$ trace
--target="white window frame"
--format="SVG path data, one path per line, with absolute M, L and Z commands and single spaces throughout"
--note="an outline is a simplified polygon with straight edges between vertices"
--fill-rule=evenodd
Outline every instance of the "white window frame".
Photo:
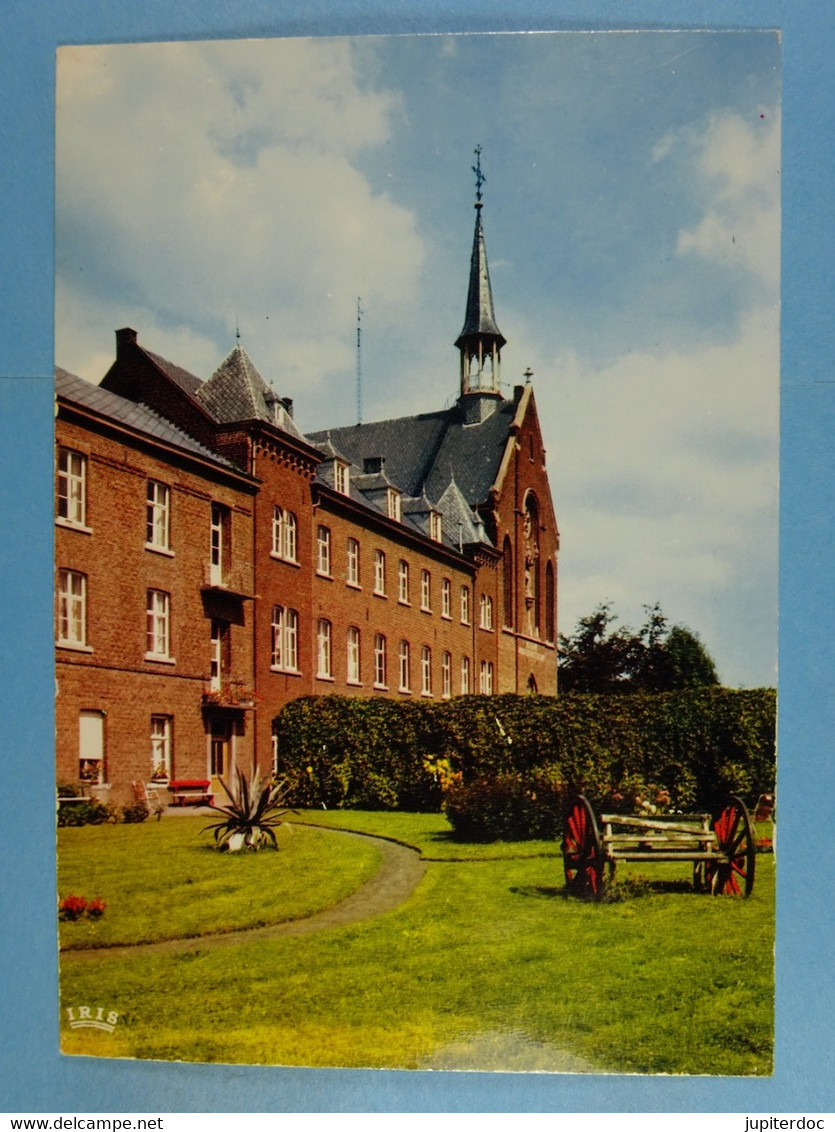
M 105 764 L 105 713 L 100 711 L 81 710 L 79 714 L 79 779 L 88 785 L 103 783 Z M 84 774 L 85 763 L 88 770 L 94 769 L 96 773 L 95 780 Z
M 171 513 L 171 491 L 169 486 L 159 481 L 148 479 L 146 495 L 146 549 L 171 553 L 170 525 Z
M 334 486 L 336 491 L 344 495 L 349 495 L 350 489 L 350 476 L 349 465 L 336 460 L 334 467 Z
M 471 616 L 470 589 L 468 585 L 462 585 L 460 596 L 460 620 L 462 624 L 469 625 Z
M 480 619 L 479 624 L 481 629 L 488 631 L 492 631 L 493 627 L 493 605 L 492 598 L 489 594 L 482 593 L 480 596 Z
M 322 618 L 317 621 L 317 677 L 321 679 L 333 679 L 332 658 L 332 624 L 330 620 Z
M 272 610 L 271 633 L 271 667 L 272 671 L 298 672 L 298 611 L 279 605 L 274 605 Z
M 483 695 L 493 695 L 493 662 L 482 659 L 480 666 L 480 693 Z
M 223 623 L 218 619 L 213 619 L 211 623 L 210 636 L 210 673 L 209 686 L 211 691 L 220 691 L 223 679 L 223 658 L 224 630 Z
M 347 555 L 346 584 L 356 588 L 360 588 L 360 541 L 352 537 L 347 539 L 346 557 Z
M 469 695 L 471 687 L 470 673 L 471 669 L 469 656 L 463 655 L 461 662 L 461 695 Z
M 286 510 L 279 505 L 275 505 L 273 516 L 272 541 L 272 555 L 292 563 L 297 563 L 297 523 L 296 516 L 290 511 Z
M 224 529 L 227 510 L 223 505 L 216 503 L 211 503 L 210 539 L 210 585 L 220 585 L 223 579 L 224 559 L 226 553 Z
M 164 769 L 164 777 L 170 780 L 173 770 L 172 754 L 173 750 L 173 719 L 170 715 L 152 714 L 150 718 L 151 778 L 162 778 L 160 771 Z
M 440 543 L 442 540 L 442 521 L 440 513 L 432 511 L 430 514 L 430 536 L 432 540 Z
M 421 569 L 421 600 L 420 607 L 423 612 L 431 612 L 431 572 L 426 569 Z
M 58 453 L 57 496 L 57 518 L 60 523 L 86 530 L 87 458 L 84 454 L 62 446 Z
M 374 640 L 374 688 L 383 689 L 387 688 L 387 643 L 385 635 L 381 633 L 376 633 Z
M 450 651 L 444 651 L 442 655 L 442 664 L 441 671 L 442 685 L 441 692 L 442 698 L 447 699 L 451 698 L 452 666 L 452 657 Z
M 170 594 L 165 591 L 154 589 L 148 589 L 146 603 L 146 659 L 171 661 L 171 605 Z
M 431 647 L 427 645 L 423 645 L 421 651 L 421 696 L 432 696 L 432 664 Z
M 57 644 L 80 649 L 87 649 L 87 576 L 82 572 L 61 568 L 58 573 Z
M 399 691 L 404 692 L 410 692 L 411 688 L 410 679 L 411 679 L 410 660 L 410 643 L 406 640 L 401 638 L 398 651 L 399 679 Z
M 441 613 L 442 618 L 447 619 L 451 619 L 451 582 L 449 578 L 442 578 L 441 597 L 442 602 Z
M 405 605 L 409 605 L 409 581 L 410 569 L 409 564 L 406 560 L 400 559 L 398 566 L 398 603 Z
M 401 521 L 401 493 L 395 489 L 389 488 L 387 491 L 387 513 L 389 518 L 396 521 Z
M 349 625 L 346 636 L 347 668 L 347 684 L 361 685 L 361 637 L 359 628 Z
M 374 594 L 380 596 L 386 596 L 385 580 L 386 566 L 386 556 L 384 551 L 378 549 L 375 550 L 374 565 Z
M 317 574 L 326 577 L 331 577 L 331 532 L 329 527 L 320 524 L 317 528 Z

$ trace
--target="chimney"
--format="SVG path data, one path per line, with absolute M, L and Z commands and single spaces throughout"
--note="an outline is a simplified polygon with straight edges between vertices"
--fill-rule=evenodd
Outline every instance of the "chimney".
M 288 397 L 280 398 L 281 403 L 288 415 L 292 419 L 293 417 L 293 412 L 294 408 L 293 403 L 293 399 Z
M 382 456 L 364 457 L 363 468 L 364 474 L 378 474 L 382 472 L 386 459 Z
M 116 353 L 117 359 L 123 354 L 127 347 L 136 345 L 137 341 L 137 331 L 131 328 L 116 329 Z

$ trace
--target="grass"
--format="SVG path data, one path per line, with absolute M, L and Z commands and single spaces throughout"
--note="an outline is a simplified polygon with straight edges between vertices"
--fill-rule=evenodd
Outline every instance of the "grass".
M 113 1036 L 94 1031 L 66 1032 L 64 1052 L 166 1059 L 348 1067 L 564 1068 L 579 1065 L 609 1072 L 753 1075 L 770 1073 L 773 1026 L 774 857 L 760 854 L 755 892 L 747 901 L 696 895 L 689 889 L 686 865 L 620 868 L 612 902 L 591 905 L 564 897 L 557 847 L 549 842 L 467 847 L 450 841 L 439 815 L 335 813 L 303 816 L 418 844 L 432 860 L 419 887 L 395 912 L 302 937 L 240 942 L 218 949 L 196 939 L 189 951 L 178 955 L 102 952 L 92 964 L 70 954 L 62 957 L 62 1002 L 119 1010 L 120 1020 Z M 310 875 L 295 854 L 317 830 L 295 830 L 272 861 L 287 870 L 290 887 L 310 889 Z M 98 852 L 98 837 L 122 833 L 135 844 L 152 826 L 61 832 L 62 871 L 69 870 L 64 834 L 90 833 L 85 846 L 73 844 L 77 864 Z M 160 902 L 190 856 L 182 845 L 148 880 Z M 322 831 L 315 875 L 340 870 L 347 841 Z M 266 853 L 236 859 L 241 872 L 265 868 Z M 192 826 L 191 818 L 159 822 L 159 830 Z M 207 854 L 213 869 L 223 868 L 228 858 Z

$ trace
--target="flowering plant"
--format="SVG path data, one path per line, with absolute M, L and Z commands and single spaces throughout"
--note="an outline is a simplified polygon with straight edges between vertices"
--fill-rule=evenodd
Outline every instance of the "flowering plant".
M 58 916 L 60 921 L 76 921 L 86 917 L 90 919 L 100 919 L 103 915 L 107 904 L 99 896 L 89 901 L 84 896 L 68 895 L 59 902 Z

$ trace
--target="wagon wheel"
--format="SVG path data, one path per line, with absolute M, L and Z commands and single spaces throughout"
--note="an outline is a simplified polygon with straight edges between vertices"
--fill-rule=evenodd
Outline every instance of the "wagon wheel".
M 568 814 L 565 825 L 562 846 L 566 888 L 575 896 L 601 898 L 604 888 L 604 867 L 605 861 L 600 837 L 593 811 L 588 801 L 582 796 L 578 796 Z
M 755 848 L 753 832 L 747 808 L 739 798 L 732 796 L 712 824 L 717 837 L 719 851 L 726 859 L 705 862 L 704 875 L 705 886 L 711 893 L 748 896 L 753 888 L 755 872 Z

